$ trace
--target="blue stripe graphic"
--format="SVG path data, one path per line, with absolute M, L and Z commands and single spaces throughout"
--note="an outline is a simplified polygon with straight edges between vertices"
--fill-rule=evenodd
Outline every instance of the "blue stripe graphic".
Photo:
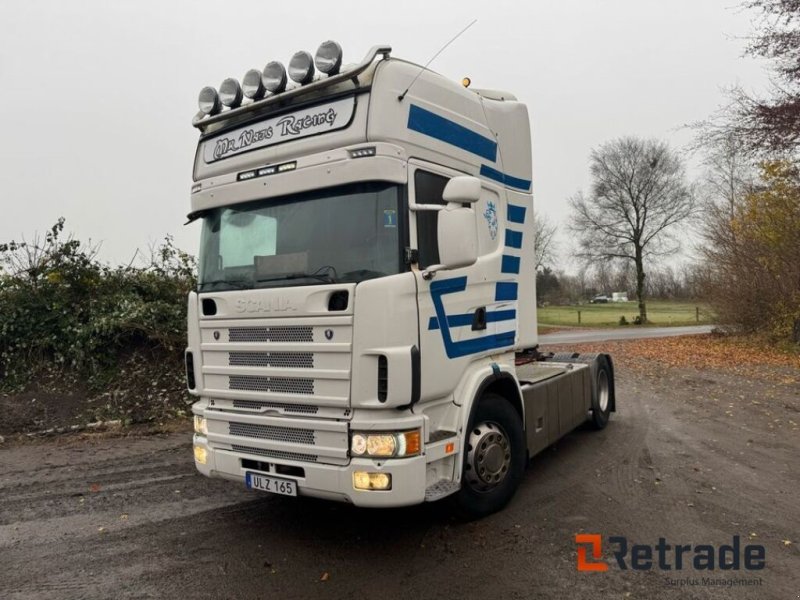
M 510 248 L 514 248 L 518 249 L 522 247 L 522 242 L 523 236 L 522 232 L 506 229 L 505 232 L 505 246 Z
M 502 256 L 501 270 L 502 273 L 509 273 L 518 274 L 520 270 L 520 257 L 505 255 Z
M 452 145 L 488 160 L 496 162 L 497 144 L 494 140 L 483 136 L 461 125 L 413 104 L 410 106 L 407 127 L 410 129 Z
M 486 313 L 486 323 L 499 322 L 509 320 L 515 320 L 517 311 L 513 310 L 505 310 L 489 312 Z M 471 326 L 474 316 L 471 312 L 470 314 L 448 315 L 447 320 L 447 324 L 450 328 L 454 327 Z M 429 321 L 428 330 L 435 330 L 439 328 L 439 323 L 437 317 L 431 317 Z
M 531 181 L 506 174 L 487 165 L 481 165 L 480 171 L 480 175 L 508 186 L 526 191 L 530 190 L 531 185 Z
M 524 223 L 526 210 L 526 207 L 522 206 L 517 206 L 509 204 L 507 214 L 508 221 L 521 224 Z
M 430 291 L 437 318 L 437 323 L 448 323 L 447 327 L 440 328 L 446 354 L 450 359 L 513 345 L 516 333 L 515 331 L 505 333 L 486 335 L 476 338 L 457 342 L 453 341 L 450 330 L 450 320 L 445 312 L 442 298 L 444 294 L 460 292 L 466 289 L 466 276 L 433 282 L 430 287 Z M 461 322 L 464 315 L 456 315 L 456 321 Z
M 518 292 L 518 284 L 515 282 L 498 282 L 496 285 L 495 301 L 508 301 L 517 300 Z
M 512 331 L 499 334 L 494 334 L 468 340 L 457 342 L 450 342 L 449 349 L 446 342 L 446 351 L 449 358 L 454 358 L 509 346 L 514 344 L 516 332 Z

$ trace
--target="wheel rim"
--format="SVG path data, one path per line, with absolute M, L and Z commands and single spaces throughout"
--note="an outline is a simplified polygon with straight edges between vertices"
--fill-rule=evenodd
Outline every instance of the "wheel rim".
M 608 376 L 605 370 L 600 370 L 598 374 L 598 402 L 600 410 L 605 413 L 608 408 L 610 394 L 609 389 L 609 383 Z
M 479 491 L 490 491 L 498 486 L 504 481 L 508 474 L 511 462 L 511 448 L 509 440 L 503 429 L 498 424 L 491 422 L 483 422 L 473 427 L 468 442 L 467 462 L 465 468 L 466 479 L 472 488 Z

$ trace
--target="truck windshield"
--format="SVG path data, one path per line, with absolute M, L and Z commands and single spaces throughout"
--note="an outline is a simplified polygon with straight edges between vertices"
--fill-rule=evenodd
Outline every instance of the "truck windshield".
M 267 199 L 214 209 L 205 214 L 201 241 L 199 271 L 199 292 L 361 281 L 397 273 L 401 270 L 398 218 L 400 186 L 384 182 L 364 182 L 288 196 Z

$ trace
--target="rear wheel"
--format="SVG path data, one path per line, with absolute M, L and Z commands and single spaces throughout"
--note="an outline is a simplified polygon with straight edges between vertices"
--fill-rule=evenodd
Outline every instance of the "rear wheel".
M 607 357 L 601 354 L 597 358 L 597 366 L 594 380 L 592 383 L 592 424 L 597 430 L 605 428 L 609 420 L 611 411 L 612 377 L 611 369 Z
M 489 393 L 482 397 L 473 414 L 466 440 L 462 473 L 461 489 L 453 498 L 460 516 L 471 519 L 481 517 L 497 511 L 504 507 L 514 494 L 523 476 L 526 464 L 526 450 L 521 418 L 509 402 L 499 395 Z

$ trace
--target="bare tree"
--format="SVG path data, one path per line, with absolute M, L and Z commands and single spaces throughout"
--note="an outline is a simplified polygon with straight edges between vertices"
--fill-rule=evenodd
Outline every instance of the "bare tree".
M 645 294 L 645 259 L 671 254 L 679 250 L 680 245 L 674 234 L 676 226 L 693 215 L 695 205 L 693 193 L 686 181 L 683 163 L 665 142 L 628 137 L 614 140 L 592 151 L 590 158 L 590 171 L 593 181 L 590 194 L 579 192 L 569 200 L 573 210 L 571 229 L 578 237 L 579 251 L 578 256 L 587 261 L 610 260 L 632 261 L 636 270 L 636 288 L 640 318 L 643 323 L 647 321 Z
M 755 13 L 754 23 L 755 29 L 746 50 L 746 55 L 770 61 L 772 88 L 768 95 L 760 97 L 754 96 L 740 86 L 734 86 L 729 91 L 730 102 L 705 121 L 695 124 L 702 142 L 718 143 L 732 134 L 741 141 L 745 150 L 750 154 L 773 159 L 778 156 L 786 158 L 796 158 L 800 145 L 800 41 L 800 0 L 744 0 L 740 6 Z
M 536 263 L 535 267 L 537 271 L 547 266 L 552 266 L 557 248 L 554 238 L 557 230 L 557 226 L 549 221 L 549 219 L 544 215 L 538 213 L 534 215 L 534 252 Z
M 754 190 L 756 177 L 753 162 L 744 141 L 733 132 L 729 131 L 721 135 L 705 139 L 700 147 L 704 150 L 703 166 L 705 167 L 703 193 L 705 209 L 715 211 L 724 211 L 731 219 L 734 215 L 734 208 L 739 200 Z

